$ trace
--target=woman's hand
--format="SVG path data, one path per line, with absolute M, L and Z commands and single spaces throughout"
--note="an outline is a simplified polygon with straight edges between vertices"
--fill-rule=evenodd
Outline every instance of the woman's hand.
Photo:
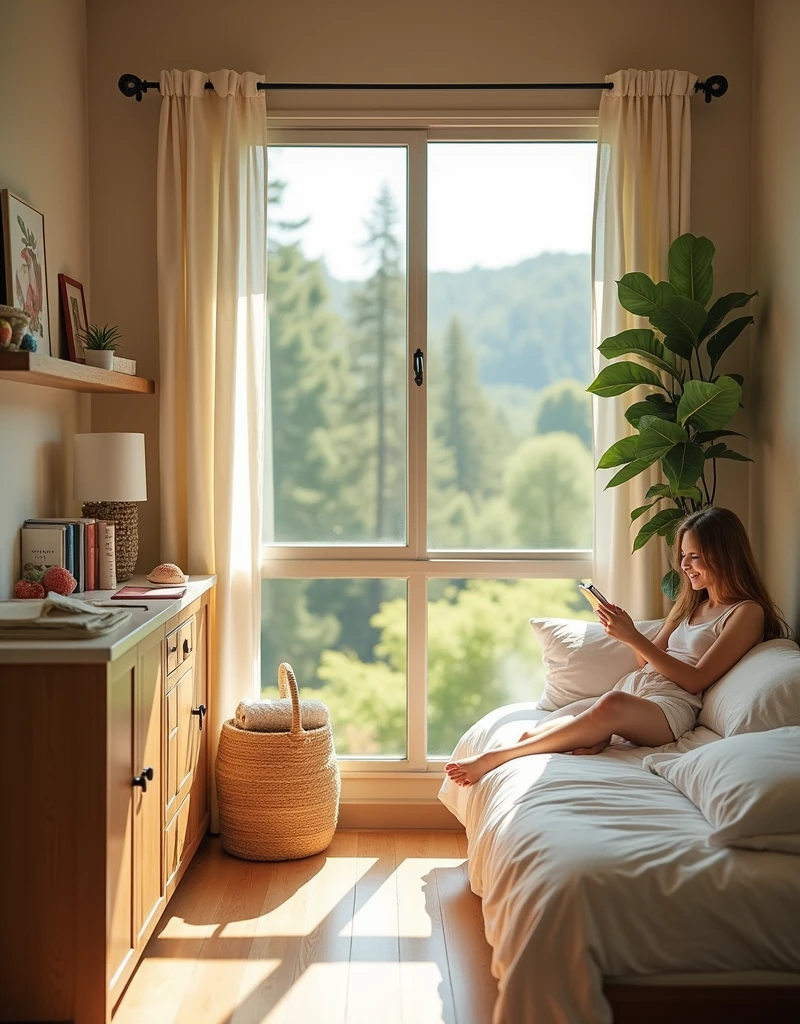
M 639 639 L 643 636 L 636 628 L 634 623 L 629 614 L 623 609 L 615 605 L 601 605 L 597 611 L 597 615 L 607 634 L 618 640 L 631 646 Z

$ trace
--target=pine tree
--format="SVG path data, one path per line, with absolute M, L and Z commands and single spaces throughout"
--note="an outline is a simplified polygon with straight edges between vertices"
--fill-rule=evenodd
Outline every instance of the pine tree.
M 494 446 L 498 439 L 493 411 L 482 390 L 476 369 L 474 354 L 459 316 L 452 316 L 448 324 L 444 338 L 443 383 L 432 385 L 431 400 L 441 402 L 443 413 L 439 425 L 443 442 L 453 453 L 455 474 L 454 483 L 457 490 L 476 498 L 495 491 L 499 483 L 497 464 L 498 453 Z
M 355 388 L 350 420 L 358 428 L 360 441 L 354 453 L 364 475 L 364 524 L 367 534 L 378 541 L 396 539 L 404 533 L 405 519 L 406 407 L 406 290 L 401 244 L 395 232 L 397 214 L 390 189 L 384 184 L 374 206 L 372 215 L 365 225 L 368 233 L 364 247 L 374 267 L 372 275 L 352 297 L 352 320 L 354 335 L 350 359 Z

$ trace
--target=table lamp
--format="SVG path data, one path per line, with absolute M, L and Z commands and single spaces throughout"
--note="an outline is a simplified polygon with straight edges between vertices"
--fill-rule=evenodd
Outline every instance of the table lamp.
M 143 433 L 76 433 L 74 449 L 74 497 L 82 502 L 82 516 L 115 523 L 115 559 L 117 581 L 127 581 L 132 577 L 138 554 L 138 502 L 147 499 L 146 482 L 145 441 Z

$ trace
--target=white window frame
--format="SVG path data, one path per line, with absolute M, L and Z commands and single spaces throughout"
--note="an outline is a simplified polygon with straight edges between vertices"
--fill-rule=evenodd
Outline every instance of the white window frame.
M 262 545 L 262 579 L 377 578 L 407 580 L 407 758 L 387 759 L 340 758 L 340 766 L 349 800 L 374 799 L 376 795 L 392 800 L 433 798 L 442 778 L 445 758 L 427 757 L 427 580 L 436 578 L 477 579 L 583 578 L 592 575 L 592 551 L 443 551 L 427 549 L 427 379 L 421 388 L 411 383 L 414 350 L 421 348 L 427 359 L 427 143 L 435 141 L 511 142 L 584 142 L 597 140 L 597 112 L 486 112 L 476 114 L 376 111 L 347 112 L 275 111 L 268 114 L 268 145 L 406 145 L 408 155 L 407 235 L 408 367 L 407 543 L 403 545 Z

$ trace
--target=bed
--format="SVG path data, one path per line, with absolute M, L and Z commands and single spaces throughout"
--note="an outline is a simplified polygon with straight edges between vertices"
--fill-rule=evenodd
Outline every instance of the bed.
M 517 759 L 487 774 L 472 788 L 460 788 L 446 778 L 439 797 L 467 829 L 470 886 L 482 899 L 486 936 L 492 948 L 492 970 L 499 983 L 493 1024 L 603 1024 L 607 1022 L 675 1020 L 717 1020 L 800 1019 L 800 892 L 800 857 L 791 853 L 709 846 L 710 825 L 698 808 L 672 784 L 649 770 L 648 754 L 685 753 L 722 739 L 714 730 L 701 726 L 658 751 L 615 744 L 596 756 L 536 755 Z M 453 756 L 467 756 L 513 740 L 543 716 L 536 703 L 504 706 L 483 718 L 459 742 Z

